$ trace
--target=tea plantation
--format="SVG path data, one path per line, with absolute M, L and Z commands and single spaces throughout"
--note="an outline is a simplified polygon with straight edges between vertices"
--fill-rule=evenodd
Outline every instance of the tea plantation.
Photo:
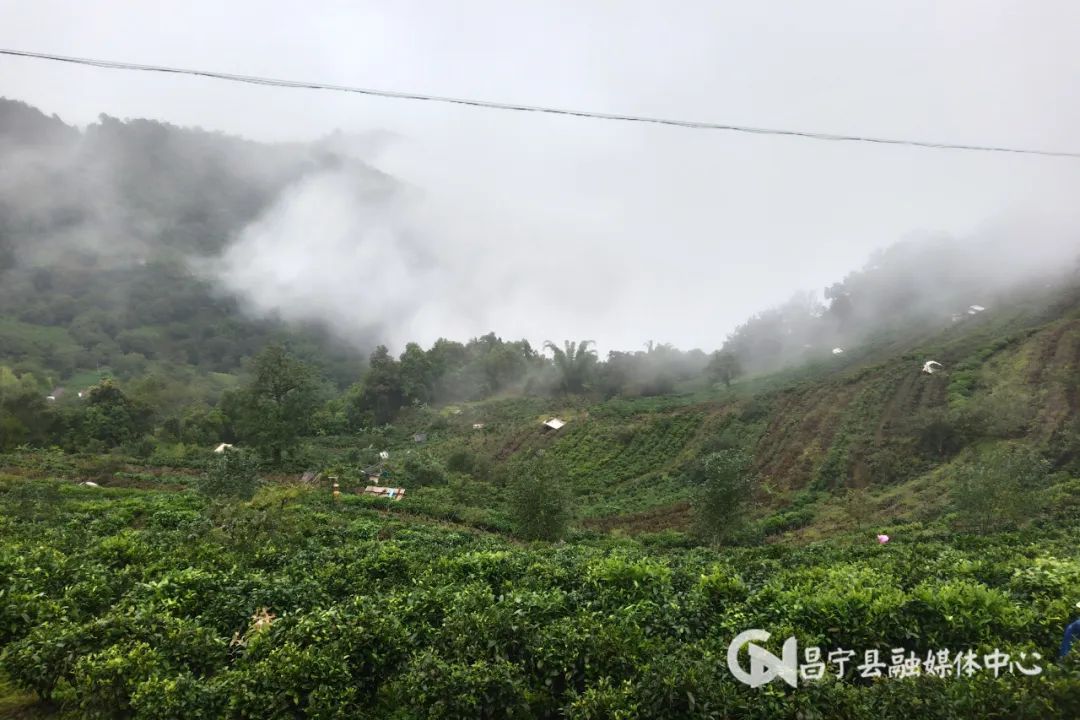
M 1065 521 L 1007 534 L 960 536 L 916 524 L 896 528 L 888 545 L 860 533 L 797 547 L 772 545 L 713 550 L 694 546 L 677 533 L 650 534 L 636 540 L 581 533 L 570 543 L 524 545 L 496 534 L 407 514 L 347 493 L 335 503 L 321 488 L 266 486 L 249 502 L 213 502 L 167 478 L 147 489 L 95 488 L 8 476 L 1 486 L 0 656 L 8 695 L 0 706 L 15 717 L 188 718 L 972 718 L 1076 718 L 1080 712 L 1080 660 L 1056 658 L 1061 629 L 1071 616 L 1080 581 L 1079 526 Z M 800 664 L 810 649 L 855 651 L 841 679 L 834 661 L 817 681 L 807 666 L 795 689 L 778 680 L 753 689 L 735 679 L 727 665 L 728 646 L 736 634 L 753 627 L 772 632 L 769 649 L 779 656 L 781 638 L 797 637 Z M 889 677 L 896 652 L 919 659 L 915 677 Z M 861 677 L 866 652 L 877 650 L 881 677 Z M 926 657 L 946 650 L 962 662 L 933 670 Z M 986 657 L 1010 657 L 996 672 Z

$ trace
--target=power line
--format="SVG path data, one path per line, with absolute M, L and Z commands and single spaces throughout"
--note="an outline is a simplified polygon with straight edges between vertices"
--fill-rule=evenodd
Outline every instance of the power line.
M 0 49 L 2 55 L 45 60 L 111 69 L 188 75 L 267 86 L 335 91 L 396 99 L 427 101 L 510 111 L 543 113 L 603 120 L 657 124 L 693 129 L 720 130 L 755 134 L 786 136 L 819 140 L 860 142 L 926 148 L 1080 158 L 1080 152 L 1060 151 L 968 144 L 962 144 L 769 128 L 600 112 L 530 105 L 398 91 L 353 87 L 325 83 L 288 80 L 201 70 L 83 58 L 8 49 Z

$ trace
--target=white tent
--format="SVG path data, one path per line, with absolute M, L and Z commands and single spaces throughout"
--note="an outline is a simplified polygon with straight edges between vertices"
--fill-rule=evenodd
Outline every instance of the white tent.
M 552 418 L 543 423 L 546 427 L 554 430 L 558 430 L 566 424 L 566 422 L 558 418 Z
M 232 449 L 233 445 L 226 443 L 221 443 L 214 449 L 213 453 L 224 453 L 228 449 Z

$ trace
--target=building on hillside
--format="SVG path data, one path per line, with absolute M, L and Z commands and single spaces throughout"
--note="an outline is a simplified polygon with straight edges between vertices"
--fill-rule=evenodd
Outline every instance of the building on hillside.
M 559 418 L 551 418 L 543 423 L 544 429 L 557 430 L 563 427 L 567 422 Z

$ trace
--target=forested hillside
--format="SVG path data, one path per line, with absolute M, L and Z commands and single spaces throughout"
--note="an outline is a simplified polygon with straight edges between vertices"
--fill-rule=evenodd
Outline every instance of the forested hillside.
M 82 132 L 17 101 L 0 100 L 0 360 L 19 374 L 32 374 L 36 386 L 46 391 L 60 385 L 83 391 L 104 375 L 127 381 L 153 373 L 181 382 L 196 400 L 215 400 L 238 371 L 244 361 L 273 339 L 292 339 L 303 354 L 336 381 L 345 384 L 358 372 L 357 352 L 330 341 L 318 328 L 287 328 L 278 322 L 253 319 L 240 311 L 238 300 L 221 292 L 203 269 L 241 228 L 260 214 L 283 188 L 313 168 L 326 163 L 350 162 L 322 146 L 262 145 L 231 137 L 144 120 L 124 121 L 105 116 Z

